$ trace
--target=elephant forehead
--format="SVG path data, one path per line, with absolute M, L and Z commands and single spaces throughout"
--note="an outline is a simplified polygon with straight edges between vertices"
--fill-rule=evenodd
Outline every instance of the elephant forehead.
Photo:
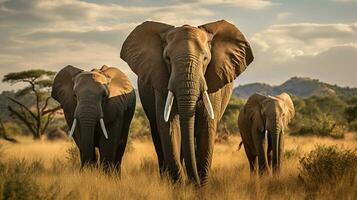
M 91 72 L 86 71 L 81 73 L 76 77 L 77 80 L 84 79 L 91 79 L 101 84 L 106 84 L 108 83 L 108 79 L 103 75 L 95 71 L 89 71 Z
M 168 34 L 172 34 L 175 35 L 175 39 L 181 39 L 179 40 L 188 39 L 198 39 L 202 41 L 203 42 L 207 42 L 208 40 L 208 36 L 206 32 L 196 27 L 194 27 L 187 25 L 183 25 L 185 26 L 178 27 L 173 30 Z
M 96 72 L 92 72 L 92 77 L 94 80 L 95 81 L 102 84 L 108 84 L 108 80 L 106 76 L 100 73 Z

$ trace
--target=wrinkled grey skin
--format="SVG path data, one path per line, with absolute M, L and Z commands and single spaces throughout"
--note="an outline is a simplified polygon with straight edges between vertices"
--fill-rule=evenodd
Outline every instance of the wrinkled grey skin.
M 112 168 L 116 168 L 120 171 L 121 160 L 125 150 L 130 125 L 135 109 L 136 102 L 135 93 L 125 75 L 119 70 L 115 68 L 103 66 L 100 70 L 95 69 L 89 72 L 77 68 L 72 66 L 67 66 L 56 75 L 52 89 L 52 97 L 60 103 L 64 111 L 66 121 L 69 127 L 71 127 L 75 117 L 78 120 L 73 137 L 76 144 L 80 151 L 80 155 L 82 166 L 89 164 L 95 164 L 97 160 L 95 152 L 95 147 L 99 147 L 100 161 L 106 171 Z M 105 138 L 99 123 L 100 118 L 103 118 L 108 135 L 108 139 Z
M 285 131 L 289 122 L 294 116 L 295 112 L 293 102 L 288 94 L 284 93 L 274 97 L 261 95 L 256 93 L 250 97 L 245 105 L 241 110 L 238 119 L 238 124 L 242 140 L 249 163 L 251 171 L 253 172 L 257 170 L 256 165 L 256 158 L 258 158 L 259 170 L 260 174 L 263 174 L 272 169 L 274 173 L 279 171 L 281 166 L 282 161 Z
M 252 61 L 253 57 L 249 44 L 241 33 L 234 25 L 223 20 L 196 27 L 187 25 L 176 27 L 156 22 L 145 22 L 134 29 L 124 43 L 121 52 L 121 58 L 128 63 L 130 67 L 138 76 L 138 87 L 141 101 L 146 114 L 150 122 L 152 136 L 158 158 L 161 175 L 166 170 L 175 181 L 184 181 L 183 159 L 186 168 L 188 179 L 198 185 L 206 183 L 212 160 L 214 140 L 218 123 L 228 103 L 232 93 L 233 80 L 245 70 Z M 164 122 L 164 109 L 169 90 L 174 94 L 174 101 L 168 122 Z M 207 91 L 214 111 L 214 120 L 209 117 L 202 100 L 203 91 Z

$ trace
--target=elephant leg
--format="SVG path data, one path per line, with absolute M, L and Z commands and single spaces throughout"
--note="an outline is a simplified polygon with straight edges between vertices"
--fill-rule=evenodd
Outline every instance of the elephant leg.
M 99 131 L 100 137 L 99 144 L 100 162 L 104 170 L 107 172 L 114 168 L 117 168 L 117 155 L 120 144 L 124 142 L 121 137 L 123 126 L 123 122 L 124 116 L 122 112 L 115 121 L 108 125 L 106 125 L 107 130 L 109 139 L 106 139 L 101 131 Z M 126 140 L 125 142 L 124 146 L 126 144 Z
M 197 148 L 196 152 L 197 166 L 198 171 L 201 182 L 202 186 L 203 185 L 207 184 L 209 173 L 211 166 L 214 147 L 214 142 L 216 135 L 216 125 L 215 121 L 211 120 L 209 121 L 201 114 L 196 114 L 195 128 L 196 142 Z
M 257 149 L 258 160 L 259 170 L 259 174 L 261 175 L 266 173 L 268 169 L 267 153 L 267 140 L 264 133 L 255 133 L 254 136 L 255 146 L 256 151 Z
M 256 159 L 257 157 L 253 152 L 249 145 L 245 143 L 243 143 L 245 151 L 249 164 L 250 168 L 250 172 L 253 174 L 255 173 L 257 169 L 256 168 Z
M 143 107 L 145 113 L 148 118 L 150 125 L 151 134 L 158 160 L 159 169 L 160 175 L 163 175 L 165 169 L 164 160 L 164 154 L 162 148 L 160 137 L 157 125 L 156 115 L 155 104 L 155 93 L 153 88 L 143 83 L 138 79 L 138 86 L 141 103 Z
M 127 142 L 128 137 L 130 129 L 130 125 L 134 114 L 135 112 L 135 103 L 136 105 L 135 99 L 135 95 L 133 100 L 132 105 L 130 105 L 128 109 L 125 113 L 124 119 L 120 136 L 120 141 L 117 150 L 115 158 L 115 166 L 116 166 L 119 173 L 120 175 L 121 173 L 121 165 L 123 156 L 126 148 Z
M 180 160 L 180 149 L 181 140 L 179 118 L 177 112 L 175 112 L 176 105 L 174 103 L 173 109 L 171 113 L 170 121 L 165 123 L 163 113 L 164 115 L 164 106 L 166 99 L 166 95 L 158 93 L 156 95 L 156 106 L 157 110 L 156 114 L 157 118 L 156 117 L 157 122 L 158 130 L 160 137 L 161 145 L 163 152 L 165 168 L 165 171 L 167 171 L 172 179 L 176 182 L 179 182 L 183 180 L 183 171 L 182 166 Z
M 199 175 L 201 180 L 201 184 L 204 185 L 207 183 L 210 170 L 212 162 L 214 147 L 214 143 L 216 135 L 217 129 L 217 125 L 221 118 L 223 113 L 227 106 L 231 97 L 233 84 L 231 83 L 225 86 L 221 89 L 214 93 L 209 94 L 210 99 L 215 113 L 215 119 L 209 119 L 202 101 L 197 105 L 196 113 L 195 128 L 195 133 L 197 148 L 196 154 L 197 162 L 197 167 Z

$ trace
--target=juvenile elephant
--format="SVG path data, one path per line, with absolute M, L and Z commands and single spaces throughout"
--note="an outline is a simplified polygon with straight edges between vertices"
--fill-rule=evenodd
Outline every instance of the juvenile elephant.
M 213 146 L 217 125 L 229 101 L 232 92 L 233 80 L 242 73 L 253 60 L 253 54 L 248 42 L 240 31 L 232 24 L 222 20 L 197 27 L 187 25 L 176 27 L 166 24 L 148 21 L 136 27 L 125 40 L 121 50 L 121 57 L 138 76 L 138 88 L 142 104 L 150 123 L 153 140 L 158 158 L 161 175 L 166 170 L 175 181 L 183 180 L 183 168 L 181 157 L 184 161 L 189 180 L 199 185 L 206 183 L 212 160 Z
M 64 111 L 66 121 L 69 127 L 71 127 L 70 136 L 73 136 L 76 144 L 80 151 L 80 155 L 82 166 L 85 164 L 96 163 L 97 160 L 95 152 L 95 147 L 99 147 L 100 161 L 106 171 L 110 167 L 115 167 L 120 171 L 121 160 L 126 146 L 129 128 L 135 110 L 136 102 L 135 93 L 131 84 L 126 75 L 117 68 L 104 66 L 100 69 L 94 69 L 90 71 L 84 71 L 72 66 L 66 66 L 56 74 L 52 88 L 52 97 L 60 103 Z
M 287 93 L 283 93 L 277 96 L 265 96 L 257 93 L 251 96 L 250 96 L 247 102 L 241 110 L 238 119 L 238 123 L 242 140 L 250 166 L 250 170 L 253 172 L 256 168 L 256 157 L 258 157 L 259 170 L 260 174 L 265 173 L 271 166 L 274 173 L 279 171 L 281 165 L 283 153 L 283 140 L 287 126 L 290 121 L 294 116 L 295 112 L 293 103 L 290 97 Z

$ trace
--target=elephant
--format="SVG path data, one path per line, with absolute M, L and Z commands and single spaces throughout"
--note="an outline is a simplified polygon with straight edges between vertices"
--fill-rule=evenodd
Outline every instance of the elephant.
M 58 72 L 54 79 L 51 96 L 58 101 L 63 109 L 66 122 L 69 127 L 71 127 L 69 135 L 74 138 L 76 144 L 80 151 L 81 166 L 97 164 L 95 149 L 98 146 L 100 161 L 105 171 L 116 168 L 120 175 L 120 168 L 127 141 L 130 124 L 134 114 L 136 103 L 136 99 L 135 92 L 128 78 L 123 72 L 116 68 L 104 65 L 101 69 L 94 69 L 90 71 L 84 71 L 78 68 L 68 65 Z
M 295 115 L 295 111 L 293 103 L 290 97 L 286 92 L 276 96 L 267 96 L 256 93 L 249 97 L 245 105 L 241 109 L 238 119 L 238 124 L 242 140 L 250 166 L 250 171 L 253 172 L 257 171 L 256 164 L 256 159 L 258 156 L 259 174 L 263 175 L 272 169 L 273 174 L 277 174 L 280 170 L 284 148 L 284 139 L 285 131 L 289 123 Z
M 250 45 L 242 33 L 232 24 L 224 20 L 221 20 L 196 27 L 187 25 L 177 27 L 159 22 L 147 21 L 137 26 L 129 35 L 123 43 L 120 55 L 138 77 L 138 91 L 145 112 L 149 120 L 153 141 L 158 159 L 160 174 L 167 172 L 174 182 L 187 182 L 199 185 L 206 185 L 212 160 L 213 148 L 217 126 L 232 94 L 233 80 L 242 73 L 253 60 L 253 54 Z M 186 169 L 187 177 L 184 173 L 183 164 Z

